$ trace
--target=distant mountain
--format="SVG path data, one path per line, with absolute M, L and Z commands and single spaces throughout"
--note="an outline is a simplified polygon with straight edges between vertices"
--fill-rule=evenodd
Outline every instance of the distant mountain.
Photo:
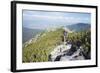
M 73 31 L 74 31 L 78 32 L 76 31 L 82 31 L 87 30 L 91 28 L 90 24 L 84 23 L 76 23 L 78 24 L 68 25 L 66 26 L 67 28 Z
M 23 28 L 23 32 L 22 30 L 23 34 L 23 43 L 24 43 L 32 38 L 33 38 L 38 34 L 42 32 L 43 32 L 44 30 L 40 29 L 32 29 L 24 27 Z M 78 24 L 68 25 L 67 24 L 66 29 L 70 30 L 71 32 L 75 31 L 75 32 L 87 30 L 91 28 L 90 24 L 84 23 L 76 23 Z M 51 28 L 53 29 L 49 28 L 50 29 L 46 30 L 45 31 L 51 32 L 51 31 L 55 31 L 59 28 Z
M 22 38 L 23 36 L 22 40 L 23 38 L 23 43 L 24 43 L 34 37 L 39 33 L 43 31 L 44 30 L 36 29 L 32 29 L 24 27 L 23 26 L 22 33 Z

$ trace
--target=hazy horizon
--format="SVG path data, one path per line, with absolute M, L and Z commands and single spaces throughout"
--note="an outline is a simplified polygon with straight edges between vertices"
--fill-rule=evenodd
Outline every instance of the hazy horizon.
M 46 29 L 52 27 L 58 27 L 70 25 L 78 23 L 86 23 L 91 24 L 91 14 L 89 13 L 81 13 L 67 12 L 55 12 L 51 11 L 53 12 L 49 11 L 37 11 L 23 10 L 23 27 L 29 28 L 32 29 Z

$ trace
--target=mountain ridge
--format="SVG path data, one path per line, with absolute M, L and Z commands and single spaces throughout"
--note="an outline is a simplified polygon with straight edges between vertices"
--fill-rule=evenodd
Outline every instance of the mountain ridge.
M 90 27 L 90 24 L 86 23 L 78 23 L 71 25 L 67 25 L 66 27 L 73 31 L 77 31 L 75 32 L 79 31 L 83 31 L 89 29 L 90 29 L 91 25 Z

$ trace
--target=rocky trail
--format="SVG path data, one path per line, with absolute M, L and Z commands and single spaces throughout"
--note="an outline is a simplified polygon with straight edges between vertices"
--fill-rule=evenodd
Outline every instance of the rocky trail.
M 73 60 L 85 60 L 85 58 L 83 54 L 83 50 L 80 46 L 76 51 L 72 46 L 72 44 L 69 44 L 65 45 L 60 45 L 55 48 L 51 53 L 50 55 L 50 59 L 48 60 L 53 61 L 67 61 L 70 60 L 68 61 Z

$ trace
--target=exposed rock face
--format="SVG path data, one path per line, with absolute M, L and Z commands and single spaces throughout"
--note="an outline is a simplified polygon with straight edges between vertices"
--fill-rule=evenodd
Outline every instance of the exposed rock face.
M 81 48 L 79 48 L 77 49 L 72 46 L 72 44 L 68 44 L 66 45 L 61 45 L 55 48 L 53 52 L 51 52 L 49 61 L 66 61 L 70 60 L 68 61 L 75 60 L 85 60 L 86 59 L 84 55 L 83 49 Z M 62 50 L 61 51 L 61 49 L 62 49 Z

